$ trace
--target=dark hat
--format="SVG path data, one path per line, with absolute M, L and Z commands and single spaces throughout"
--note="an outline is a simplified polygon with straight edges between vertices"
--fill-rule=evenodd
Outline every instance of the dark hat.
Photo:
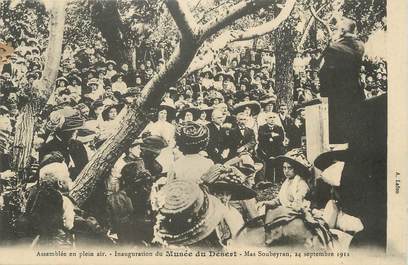
M 342 147 L 337 149 L 328 151 L 321 154 L 315 158 L 314 162 L 314 166 L 320 170 L 323 171 L 327 168 L 333 164 L 338 161 L 345 161 L 347 160 L 349 156 L 349 152 L 348 147 Z
M 233 73 L 231 72 L 226 72 L 228 73 L 224 73 L 224 79 L 230 79 L 233 83 L 235 79 Z
M 92 78 L 87 82 L 87 86 L 90 86 L 92 84 L 98 85 L 98 80 L 96 78 Z
M 167 111 L 167 114 L 170 119 L 173 119 L 175 117 L 176 109 L 175 105 L 169 102 L 162 102 L 159 106 L 158 110 L 159 112 L 164 109 Z
M 192 113 L 193 117 L 193 120 L 197 120 L 199 117 L 200 113 L 200 109 L 197 107 L 193 106 L 189 106 L 187 105 L 186 107 L 179 111 L 178 116 L 179 118 L 184 119 L 187 112 L 188 112 Z
M 156 154 L 160 154 L 161 150 L 167 147 L 169 145 L 168 144 L 164 138 L 160 136 L 154 135 L 149 136 L 145 137 L 141 140 L 143 141 L 140 146 L 141 150 L 145 151 L 149 151 L 154 153 Z
M 112 104 L 114 105 L 109 105 L 105 107 L 105 108 L 102 112 L 102 116 L 103 120 L 107 121 L 109 117 L 108 118 L 109 112 L 110 110 L 114 108 L 118 111 L 116 112 L 119 113 L 123 107 L 123 104 Z
M 123 77 L 125 75 L 121 72 L 118 72 L 118 73 L 111 77 L 112 82 L 116 82 L 119 77 Z
M 97 101 L 93 101 L 92 105 L 91 103 L 91 108 L 92 110 L 96 110 L 98 108 L 102 106 L 104 106 L 104 104 L 102 100 L 95 100 Z
M 236 114 L 237 114 L 244 111 L 244 109 L 248 107 L 249 108 L 251 109 L 251 115 L 253 116 L 258 115 L 261 109 L 261 105 L 256 101 L 248 101 L 246 102 L 242 102 L 235 105 L 234 106 L 233 112 Z
M 157 201 L 159 212 L 156 225 L 155 236 L 170 245 L 180 245 L 185 246 L 194 244 L 206 238 L 212 233 L 223 218 L 224 207 L 218 199 L 204 191 L 198 184 L 191 182 L 179 180 L 175 180 L 168 183 L 157 193 L 157 199 L 153 198 L 153 202 Z M 159 198 L 163 198 L 162 202 Z
M 60 77 L 56 79 L 56 83 L 60 82 L 61 81 L 65 82 L 65 86 L 67 86 L 69 84 L 68 80 L 64 77 Z
M 72 83 L 73 79 L 74 80 L 78 81 L 76 82 L 80 84 L 82 83 L 82 79 L 77 75 L 75 74 L 71 74 L 68 78 L 71 83 Z
M 216 73 L 214 77 L 214 79 L 216 79 L 217 80 L 219 76 L 223 76 L 224 77 L 225 76 L 225 72 L 221 71 L 221 72 Z
M 8 108 L 6 106 L 2 105 L 0 107 L 0 114 L 6 114 L 10 112 Z
M 274 160 L 279 163 L 287 162 L 291 164 L 295 169 L 300 177 L 304 178 L 308 178 L 311 177 L 311 173 L 312 165 L 307 159 L 303 152 L 300 148 L 296 148 L 286 153 L 285 155 L 277 156 Z
M 274 95 L 265 95 L 261 97 L 260 102 L 261 106 L 264 107 L 269 104 L 274 103 L 276 103 L 277 97 Z
M 125 184 L 127 186 L 139 185 L 144 182 L 144 183 L 152 181 L 151 180 L 151 174 L 144 167 L 144 163 L 142 159 L 136 160 L 138 161 L 128 163 L 122 168 L 121 173 L 121 179 Z
M 214 76 L 210 68 L 208 67 L 206 67 L 202 70 L 200 75 L 203 76 L 204 76 L 208 73 L 210 78 L 213 78 Z
M 92 106 L 92 105 L 94 101 L 92 98 L 86 96 L 82 96 L 80 100 L 79 99 L 78 104 L 81 104 L 82 103 L 89 107 L 91 110 Z
M 54 163 L 63 163 L 65 159 L 61 152 L 57 151 L 53 151 L 48 154 L 45 155 L 40 162 L 39 167 L 40 168 L 41 168 L 49 164 Z
M 209 139 L 209 130 L 206 126 L 193 122 L 185 122 L 176 127 L 176 142 L 180 149 L 184 153 L 191 153 L 198 152 L 203 149 L 208 145 Z
M 128 91 L 121 96 L 126 97 L 136 96 L 140 95 L 141 91 L 142 90 L 138 87 L 128 87 Z
M 64 107 L 64 108 L 54 111 L 51 113 L 48 121 L 46 125 L 46 128 L 50 131 L 54 131 L 58 130 L 65 131 L 77 130 L 83 126 L 84 121 L 81 115 L 78 110 L 76 110 L 71 107 Z
M 111 64 L 115 66 L 117 65 L 115 61 L 111 60 L 107 60 L 109 61 L 106 61 L 106 66 L 107 66 Z

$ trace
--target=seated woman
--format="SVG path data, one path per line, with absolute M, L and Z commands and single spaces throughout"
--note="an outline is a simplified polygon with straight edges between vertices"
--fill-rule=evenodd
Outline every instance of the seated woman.
M 275 208 L 279 206 L 283 206 L 297 210 L 304 208 L 309 208 L 310 202 L 307 200 L 310 190 L 307 179 L 311 177 L 311 172 L 310 170 L 312 166 L 307 160 L 303 153 L 300 149 L 293 149 L 284 155 L 276 157 L 275 160 L 276 164 L 282 163 L 283 172 L 286 178 L 282 185 L 277 197 L 271 201 L 264 202 L 266 208 Z

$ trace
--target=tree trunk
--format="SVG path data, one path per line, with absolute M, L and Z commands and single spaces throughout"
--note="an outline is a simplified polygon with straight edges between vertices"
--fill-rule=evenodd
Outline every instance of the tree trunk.
M 50 33 L 48 45 L 46 53 L 46 60 L 44 69 L 42 75 L 42 87 L 44 90 L 46 99 L 50 95 L 52 91 L 51 89 L 57 77 L 59 68 L 62 51 L 62 47 L 64 31 L 65 19 L 65 13 L 66 1 L 64 0 L 62 1 L 56 1 L 51 3 L 50 14 L 49 31 Z
M 17 173 L 18 172 L 21 177 L 18 181 L 23 181 L 27 177 L 25 173 L 25 169 L 29 164 L 32 150 L 32 146 L 34 135 L 34 130 L 35 120 L 33 108 L 32 102 L 28 103 L 22 108 L 21 113 L 17 118 L 15 135 L 14 139 L 13 148 L 13 167 Z
M 44 93 L 43 97 L 48 98 L 52 91 L 52 87 L 57 77 L 62 51 L 62 46 L 65 21 L 65 13 L 66 1 L 59 1 L 57 2 L 52 2 L 50 8 L 50 13 L 49 30 L 50 34 L 46 54 L 46 61 L 41 80 L 41 87 Z M 15 135 L 13 146 L 13 163 L 14 169 L 22 175 L 22 181 L 25 177 L 24 171 L 28 165 L 31 156 L 34 133 L 34 128 L 36 119 L 34 114 L 39 107 L 40 99 L 33 95 L 28 95 L 28 101 L 22 109 L 20 114 L 17 119 Z
M 294 43 L 294 36 L 289 33 L 287 27 L 281 27 L 274 32 L 275 52 L 276 65 L 275 66 L 275 86 L 278 100 L 278 104 L 284 103 L 287 104 L 289 111 L 293 108 L 293 104 L 294 78 L 293 73 L 294 59 L 296 54 L 293 43 Z
M 102 35 L 106 40 L 108 47 L 107 58 L 115 61 L 120 65 L 124 63 L 130 63 L 129 58 L 131 58 L 131 52 L 129 48 L 126 44 L 125 36 L 126 32 L 119 13 L 118 8 L 118 4 L 116 0 L 95 0 L 92 6 L 92 20 L 95 24 L 97 28 L 101 31 Z

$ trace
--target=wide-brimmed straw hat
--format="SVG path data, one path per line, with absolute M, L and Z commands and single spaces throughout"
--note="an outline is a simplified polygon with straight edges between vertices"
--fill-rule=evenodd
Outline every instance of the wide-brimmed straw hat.
M 296 148 L 286 153 L 285 155 L 277 156 L 274 160 L 279 163 L 287 162 L 294 167 L 297 173 L 300 177 L 307 178 L 311 177 L 312 172 L 311 174 L 312 165 L 307 159 L 303 152 L 300 148 Z
M 258 115 L 261 109 L 261 105 L 256 101 L 248 101 L 246 102 L 242 102 L 235 105 L 234 106 L 233 111 L 236 115 L 237 114 L 244 111 L 247 107 L 251 109 L 251 115 L 253 116 Z
M 198 184 L 192 182 L 180 180 L 176 180 L 168 183 L 158 192 L 158 197 L 162 198 L 159 208 L 155 233 L 155 237 L 160 239 L 170 245 L 180 245 L 185 246 L 194 244 L 206 238 L 212 233 L 223 218 L 225 206 L 220 201 L 220 200 L 204 191 Z
M 256 192 L 244 184 L 248 176 L 245 175 L 235 167 L 230 167 L 219 165 L 215 165 L 202 177 L 202 181 L 207 184 L 211 193 L 219 193 L 226 192 L 231 194 L 231 200 L 245 200 L 250 199 L 256 197 Z

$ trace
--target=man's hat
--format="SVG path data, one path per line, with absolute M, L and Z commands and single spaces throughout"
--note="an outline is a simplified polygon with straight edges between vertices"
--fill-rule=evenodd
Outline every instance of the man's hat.
M 242 102 L 235 105 L 234 106 L 233 112 L 236 114 L 237 114 L 244 111 L 247 107 L 251 109 L 251 115 L 253 116 L 258 115 L 261 109 L 261 105 L 256 101 L 248 101 L 246 102 Z
M 168 183 L 158 192 L 156 200 L 154 197 L 153 201 L 157 201 L 159 212 L 156 225 L 155 236 L 170 245 L 180 245 L 185 246 L 194 244 L 208 237 L 222 220 L 225 207 L 217 198 L 207 193 L 196 183 L 180 180 L 176 180 Z

